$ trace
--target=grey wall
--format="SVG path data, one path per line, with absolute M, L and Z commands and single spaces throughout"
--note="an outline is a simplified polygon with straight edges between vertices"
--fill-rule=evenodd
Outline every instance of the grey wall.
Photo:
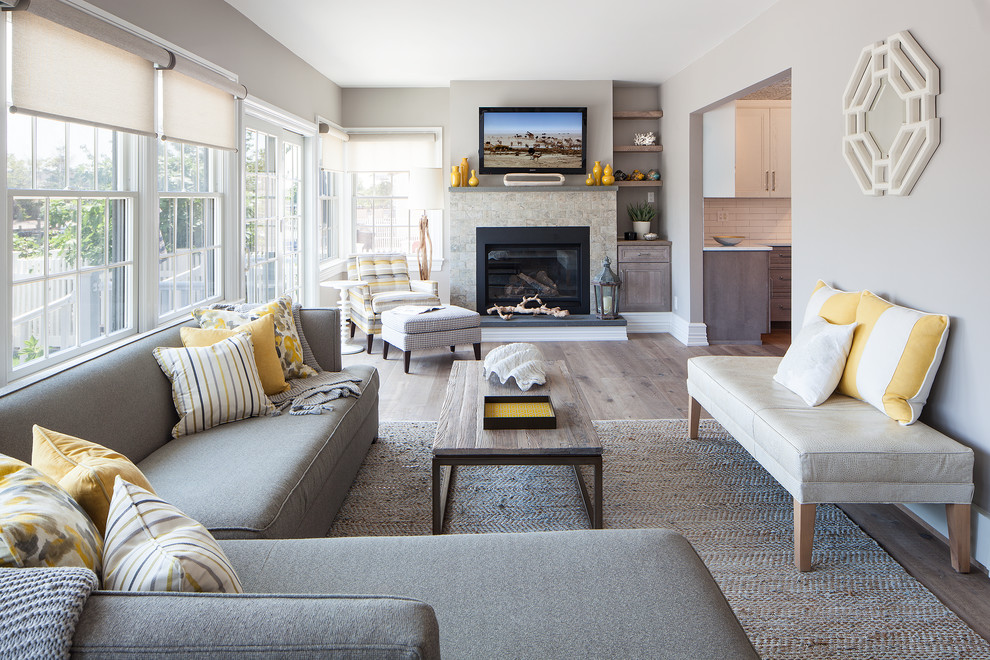
M 450 88 L 450 139 L 448 143 L 446 170 L 450 171 L 450 165 L 460 163 L 462 157 L 468 157 L 471 169 L 478 168 L 478 107 L 491 106 L 588 106 L 588 171 L 597 159 L 603 163 L 612 161 L 612 81 L 452 81 Z M 479 176 L 481 186 L 501 184 L 501 175 Z M 568 175 L 566 184 L 571 185 L 583 185 L 586 175 Z
M 700 112 L 791 67 L 793 76 L 792 127 L 794 310 L 803 310 L 815 279 L 822 278 L 844 289 L 868 288 L 896 303 L 951 315 L 952 325 L 946 353 L 923 419 L 977 451 L 977 503 L 976 558 L 990 564 L 990 440 L 982 416 L 989 392 L 990 354 L 984 339 L 990 318 L 986 295 L 979 287 L 990 281 L 990 262 L 985 255 L 990 236 L 985 194 L 990 135 L 986 122 L 990 88 L 986 83 L 990 58 L 990 6 L 985 2 L 955 2 L 949 11 L 939 10 L 928 0 L 836 0 L 827 4 L 810 0 L 784 0 L 662 86 L 664 169 L 663 205 L 673 246 L 674 294 L 682 299 L 679 314 L 693 322 L 702 321 L 701 270 L 703 229 Z M 843 92 L 862 47 L 908 28 L 940 68 L 942 92 L 937 103 L 942 122 L 941 144 L 910 196 L 873 198 L 862 195 L 841 155 Z M 939 507 L 912 507 L 944 532 Z
M 238 75 L 241 83 L 247 87 L 250 95 L 308 120 L 315 121 L 317 114 L 336 123 L 341 119 L 341 89 L 222 0 L 170 0 L 166 2 L 147 0 L 90 0 L 93 5 L 177 45 Z

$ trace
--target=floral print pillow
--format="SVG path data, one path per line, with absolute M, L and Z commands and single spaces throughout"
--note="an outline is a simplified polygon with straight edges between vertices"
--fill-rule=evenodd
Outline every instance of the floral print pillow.
M 233 329 L 257 319 L 266 314 L 272 314 L 274 319 L 276 349 L 286 379 L 305 378 L 316 375 L 317 371 L 304 364 L 301 344 L 292 313 L 292 301 L 290 296 L 283 296 L 273 301 L 260 305 L 239 305 L 233 308 L 221 309 L 197 309 L 192 312 L 201 328 L 226 329 Z

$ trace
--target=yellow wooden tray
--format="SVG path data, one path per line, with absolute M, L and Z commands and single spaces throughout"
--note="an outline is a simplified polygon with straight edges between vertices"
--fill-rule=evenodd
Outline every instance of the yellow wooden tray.
M 553 429 L 557 427 L 556 416 L 549 396 L 543 395 L 531 395 L 527 396 L 484 396 L 483 429 Z

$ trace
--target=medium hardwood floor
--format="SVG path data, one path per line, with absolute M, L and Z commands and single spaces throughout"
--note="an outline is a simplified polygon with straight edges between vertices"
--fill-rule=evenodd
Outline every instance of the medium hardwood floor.
M 534 342 L 548 360 L 563 360 L 589 405 L 592 420 L 643 419 L 683 419 L 687 417 L 686 360 L 695 355 L 783 355 L 790 343 L 789 331 L 777 330 L 765 336 L 763 346 L 729 345 L 687 348 L 667 334 L 634 334 L 625 342 Z M 914 576 L 985 639 L 990 640 L 990 579 L 976 567 L 969 575 L 959 575 L 950 568 L 947 544 L 894 505 L 854 505 L 841 508 Z M 361 353 L 343 357 L 343 364 L 372 364 L 379 369 L 381 380 L 380 420 L 385 421 L 432 421 L 438 418 L 453 360 L 474 359 L 471 346 L 459 346 L 453 355 L 448 348 L 413 352 L 409 374 L 403 373 L 402 352 L 392 351 L 388 360 L 382 359 L 382 341 L 376 337 L 372 354 Z M 482 356 L 497 344 L 482 344 Z M 364 343 L 361 333 L 353 341 Z

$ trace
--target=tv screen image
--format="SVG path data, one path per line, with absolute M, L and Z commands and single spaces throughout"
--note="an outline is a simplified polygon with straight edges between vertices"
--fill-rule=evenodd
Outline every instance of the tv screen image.
M 499 174 L 521 172 L 584 173 L 586 165 L 585 145 L 587 122 L 587 108 L 479 108 L 480 144 L 480 174 Z

